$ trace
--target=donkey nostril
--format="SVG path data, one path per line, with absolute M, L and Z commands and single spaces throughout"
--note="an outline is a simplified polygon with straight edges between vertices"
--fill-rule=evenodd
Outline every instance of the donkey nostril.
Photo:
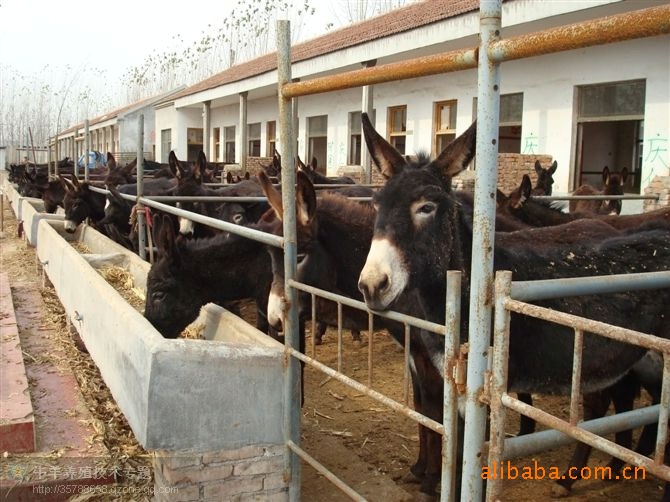
M 388 289 L 389 285 L 389 279 L 387 275 L 384 275 L 384 276 L 380 283 L 379 284 L 378 289 L 382 291 Z

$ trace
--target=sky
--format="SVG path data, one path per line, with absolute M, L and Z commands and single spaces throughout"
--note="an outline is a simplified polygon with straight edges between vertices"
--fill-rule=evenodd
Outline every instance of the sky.
M 0 0 L 0 65 L 12 67 L 23 74 L 39 72 L 47 64 L 58 67 L 69 65 L 73 70 L 88 66 L 105 68 L 110 76 L 121 75 L 126 68 L 139 64 L 156 48 L 160 53 L 167 47 L 176 47 L 172 36 L 179 34 L 187 44 L 199 38 L 208 23 L 214 24 L 228 14 L 237 2 L 233 0 L 190 0 L 186 2 L 170 0 L 46 0 Z M 321 0 L 311 2 L 318 7 Z

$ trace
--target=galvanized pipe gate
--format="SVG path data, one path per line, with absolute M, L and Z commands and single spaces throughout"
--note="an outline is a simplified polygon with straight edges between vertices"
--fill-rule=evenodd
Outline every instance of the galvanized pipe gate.
M 289 100 L 294 97 L 478 67 L 477 155 L 473 247 L 480 250 L 481 255 L 473 259 L 471 280 L 469 350 L 466 398 L 466 419 L 461 496 L 464 500 L 481 500 L 483 496 L 481 466 L 485 453 L 486 406 L 478 398 L 483 393 L 490 341 L 493 280 L 493 252 L 495 229 L 495 196 L 497 172 L 499 89 L 499 62 L 629 39 L 670 33 L 670 6 L 662 6 L 517 37 L 504 41 L 500 40 L 502 0 L 482 0 L 480 6 L 480 45 L 476 48 L 454 51 L 439 55 L 349 72 L 333 76 L 292 83 L 290 76 L 290 51 L 288 21 L 278 22 L 278 60 L 281 145 L 290 166 L 295 165 L 295 157 L 292 148 L 295 143 Z M 284 220 L 285 245 L 291 243 L 285 254 L 286 274 L 285 290 L 288 298 L 295 299 L 295 289 L 305 289 L 294 280 L 296 267 L 295 238 L 294 182 L 292 169 L 287 169 L 291 176 L 282 180 L 283 203 L 292 221 Z M 450 379 L 445 379 L 445 423 L 436 429 L 444 435 L 444 463 L 441 500 L 453 500 L 455 479 L 449 469 L 455 467 L 454 446 L 448 442 L 456 434 L 443 434 L 455 427 L 454 394 Z M 299 413 L 287 411 L 287 436 L 291 500 L 299 500 L 300 478 L 297 455 L 318 467 L 316 462 L 297 446 Z M 298 406 L 294 383 L 295 369 L 290 363 L 296 358 L 311 363 L 310 359 L 296 351 L 295 335 L 291 334 L 287 349 L 290 369 L 287 379 L 287 407 Z M 458 326 L 453 294 L 458 290 L 455 283 L 448 287 L 447 324 L 436 331 L 445 333 L 448 327 Z M 288 325 L 297 330 L 297 307 L 292 300 L 287 315 Z M 335 484 L 355 499 L 360 498 L 337 480 Z M 447 345 L 447 356 L 455 356 L 457 348 Z M 660 418 L 667 422 L 667 401 L 666 410 Z M 415 326 L 415 321 L 403 320 Z M 668 369 L 668 360 L 666 356 L 666 377 Z M 666 402 L 668 391 L 663 390 Z M 659 434 L 659 443 L 665 438 Z

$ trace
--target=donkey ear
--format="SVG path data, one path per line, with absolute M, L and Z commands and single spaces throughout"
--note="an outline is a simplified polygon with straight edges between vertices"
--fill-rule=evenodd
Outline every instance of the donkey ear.
M 226 177 L 226 181 L 228 184 L 232 184 L 234 180 L 233 177 L 232 173 L 229 171 L 228 170 Z
M 63 176 L 59 174 L 58 178 L 66 193 L 69 192 L 74 191 L 74 187 L 69 180 Z
M 207 163 L 205 155 L 203 151 L 200 151 L 196 160 L 192 167 L 192 171 L 193 177 L 201 183 L 202 183 L 204 174 L 205 174 L 206 168 Z
M 316 207 L 317 203 L 315 190 L 307 175 L 300 170 L 297 174 L 296 202 L 297 204 L 296 210 L 297 222 L 305 227 L 310 224 L 316 212 Z
M 505 203 L 511 198 L 506 195 L 499 189 L 496 189 L 496 207 L 499 208 L 504 206 L 506 204 Z
M 535 171 L 538 176 L 541 174 L 542 170 L 542 168 L 540 162 L 537 160 L 536 159 L 534 166 Z
M 552 175 L 556 172 L 557 168 L 557 162 L 558 161 L 554 160 L 550 168 L 549 169 L 549 174 Z
M 606 185 L 609 183 L 610 173 L 608 166 L 606 166 L 603 168 L 602 175 L 603 184 Z
M 74 189 L 76 189 L 80 188 L 80 184 L 78 178 L 78 177 L 73 175 L 72 178 L 72 184 Z
M 626 167 L 625 167 L 621 170 L 620 175 L 620 181 L 621 185 L 624 185 L 627 179 L 628 175 L 628 171 Z
M 318 162 L 316 158 L 316 157 L 313 156 L 311 162 L 310 169 L 315 172 L 317 170 L 317 166 Z
M 522 207 L 527 201 L 530 197 L 532 186 L 530 178 L 527 174 L 524 174 L 522 180 L 521 184 L 518 191 L 519 193 L 518 199 L 513 202 L 513 207 L 518 208 Z
M 180 255 L 177 243 L 177 236 L 172 222 L 168 216 L 165 216 L 160 228 L 160 237 L 158 241 L 160 244 L 159 248 L 172 263 L 176 264 L 180 264 Z
M 250 178 L 250 173 L 247 171 L 244 176 L 245 181 L 246 180 L 249 180 Z
M 169 168 L 172 173 L 177 179 L 181 179 L 183 177 L 184 171 L 181 165 L 174 152 L 175 151 L 171 151 L 169 155 L 168 162 Z
M 452 178 L 466 168 L 473 158 L 475 154 L 476 140 L 476 120 L 467 130 L 448 145 L 433 162 L 432 165 L 436 167 L 445 175 Z
M 111 152 L 107 152 L 107 167 L 111 169 L 116 168 L 117 166 L 115 158 Z
M 277 216 L 281 220 L 283 217 L 283 206 L 280 192 L 273 186 L 269 178 L 265 172 L 261 170 L 257 176 L 263 191 L 268 200 L 269 204 Z
M 375 164 L 383 176 L 387 179 L 399 173 L 407 164 L 405 158 L 389 143 L 377 133 L 369 119 L 367 113 L 362 113 L 362 125 L 366 144 L 368 149 Z
M 298 170 L 306 171 L 307 169 L 306 165 L 302 162 L 299 156 L 297 156 L 296 159 L 297 166 Z

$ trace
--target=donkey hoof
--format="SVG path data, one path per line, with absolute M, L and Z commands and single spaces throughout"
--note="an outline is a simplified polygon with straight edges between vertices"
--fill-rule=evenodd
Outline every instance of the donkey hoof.
M 403 476 L 400 479 L 401 482 L 411 484 L 418 484 L 422 482 L 422 479 L 413 473 L 414 472 L 409 471 Z
M 562 498 L 570 496 L 571 492 L 571 490 L 559 484 L 554 484 L 551 489 L 551 497 L 554 498 Z
M 322 345 L 322 343 L 323 343 L 321 338 L 316 338 L 315 341 L 315 345 Z

